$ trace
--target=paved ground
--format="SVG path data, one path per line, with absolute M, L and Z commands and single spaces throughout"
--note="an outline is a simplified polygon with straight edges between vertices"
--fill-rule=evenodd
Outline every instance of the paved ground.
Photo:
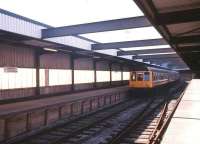
M 162 142 L 162 144 L 200 144 L 200 96 L 200 79 L 193 79 L 188 86 L 184 95 L 174 115 L 164 136 Z

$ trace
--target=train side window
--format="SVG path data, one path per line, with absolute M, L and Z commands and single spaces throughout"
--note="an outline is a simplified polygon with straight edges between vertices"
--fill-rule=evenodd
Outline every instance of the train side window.
M 131 79 L 133 81 L 137 80 L 136 79 L 136 72 L 132 72 Z
M 137 73 L 137 81 L 143 81 L 143 73 Z
M 164 79 L 163 78 L 163 74 L 161 72 L 160 76 L 160 80 Z
M 149 72 L 144 72 L 144 81 L 149 81 L 150 80 L 150 76 Z
M 158 80 L 159 80 L 163 79 L 161 77 L 161 73 L 158 73 Z
M 156 73 L 154 72 L 152 73 L 153 77 L 154 82 L 156 79 Z

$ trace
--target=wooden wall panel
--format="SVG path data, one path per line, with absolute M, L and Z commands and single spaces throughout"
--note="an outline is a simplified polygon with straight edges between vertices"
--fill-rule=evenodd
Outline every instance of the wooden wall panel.
M 112 71 L 121 71 L 120 65 L 118 64 L 112 64 Z
M 4 127 L 5 129 L 5 120 L 4 119 L 0 119 L 0 141 L 4 140 L 4 138 L 5 132 L 4 134 L 5 130 Z
M 30 126 L 32 130 L 35 129 L 39 128 L 44 125 L 44 118 L 45 120 L 44 115 L 44 110 L 39 110 L 32 112 L 30 115 Z
M 52 109 L 48 109 L 48 112 L 47 123 L 50 124 L 58 120 L 59 118 L 59 113 L 58 108 L 50 108 Z
M 129 72 L 130 70 L 131 69 L 127 66 L 123 66 L 123 71 L 125 72 Z
M 94 69 L 93 66 L 93 60 L 89 58 L 76 58 L 74 61 L 74 69 L 77 70 L 93 70 Z
M 41 68 L 50 69 L 70 69 L 70 55 L 66 54 L 54 53 L 56 54 L 44 54 L 40 56 L 40 66 Z
M 96 62 L 96 70 L 99 71 L 109 71 L 110 70 L 109 67 L 109 63 L 106 61 L 98 61 L 100 62 Z
M 71 104 L 67 104 L 63 106 L 61 110 L 61 117 L 64 118 L 69 118 L 71 114 Z
M 0 100 L 11 99 L 21 98 L 25 97 L 34 96 L 35 94 L 35 88 L 22 88 L 20 89 L 16 89 L 4 90 L 0 90 Z
M 95 86 L 94 85 L 93 83 L 85 83 L 83 84 L 75 84 L 74 87 L 75 90 L 80 90 L 91 89 Z
M 30 68 L 34 68 L 34 57 L 35 53 L 34 49 L 25 47 L 13 46 L 5 44 L 0 44 L 0 67 L 13 67 Z
M 71 91 L 71 85 L 60 85 L 56 86 L 52 86 L 42 87 L 40 89 L 40 94 L 47 94 L 60 93 L 67 92 Z
M 7 134 L 6 134 L 8 138 L 10 138 L 23 133 L 26 131 L 26 114 L 21 114 L 16 116 L 15 116 L 11 118 L 7 119 Z

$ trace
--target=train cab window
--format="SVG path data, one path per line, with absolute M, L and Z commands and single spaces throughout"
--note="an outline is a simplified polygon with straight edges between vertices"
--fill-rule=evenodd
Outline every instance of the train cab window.
M 143 81 L 143 73 L 137 73 L 137 81 Z
M 134 81 L 136 80 L 136 73 L 134 72 L 132 72 L 131 76 L 131 80 Z
M 144 72 L 144 81 L 149 81 L 150 80 L 150 76 L 149 72 Z

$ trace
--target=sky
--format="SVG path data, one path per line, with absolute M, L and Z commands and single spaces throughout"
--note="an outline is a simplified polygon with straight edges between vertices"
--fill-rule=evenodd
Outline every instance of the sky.
M 64 26 L 102 21 L 116 19 L 126 18 L 131 17 L 142 16 L 144 15 L 134 2 L 133 0 L 0 0 L 0 8 L 4 9 L 9 11 L 29 18 L 38 21 L 55 27 Z M 144 27 L 146 28 L 141 28 L 121 30 L 116 31 L 93 33 L 86 34 L 80 35 L 93 40 L 102 43 L 116 42 L 137 40 L 154 39 L 163 37 L 158 33 L 156 29 L 152 27 Z M 169 48 L 169 45 L 164 45 L 162 46 L 157 46 L 126 48 L 122 48 L 120 49 L 126 51 L 131 50 L 149 49 L 162 48 Z M 116 55 L 116 50 L 103 50 L 106 54 Z M 131 56 L 122 56 L 131 59 Z
M 98 21 L 116 19 L 137 16 L 142 16 L 143 14 L 141 11 L 132 0 L 0 0 L 0 8 L 16 13 L 47 24 L 54 26 L 60 26 L 77 24 L 84 23 L 94 22 Z
M 80 35 L 88 38 L 103 43 L 113 42 L 130 41 L 140 40 L 151 39 L 155 39 L 162 38 L 162 37 L 157 31 L 154 27 L 145 27 L 141 28 L 137 28 L 131 29 L 119 30 L 108 32 L 102 32 L 86 34 Z
M 101 21 L 131 17 L 142 16 L 144 15 L 134 2 L 133 0 L 0 0 L 0 8 L 10 11 L 15 13 L 32 19 L 55 27 L 72 25 L 86 23 Z M 143 28 L 120 30 L 116 31 L 96 33 L 87 34 L 81 35 L 83 36 L 96 41 L 104 43 L 106 42 L 110 42 L 125 41 L 155 38 L 161 38 L 160 34 L 152 27 L 146 27 L 148 28 Z
M 131 17 L 142 16 L 144 15 L 134 2 L 133 0 L 0 0 L 0 8 L 4 9 L 9 11 L 32 19 L 55 27 L 72 25 L 86 23 L 101 21 Z M 127 41 L 136 40 L 152 39 L 161 38 L 161 35 L 152 27 L 144 27 L 146 28 L 141 28 L 121 30 L 116 31 L 104 32 L 86 34 L 80 35 L 101 43 Z M 163 49 L 168 47 L 164 46 Z M 148 47 L 145 48 L 148 49 Z

